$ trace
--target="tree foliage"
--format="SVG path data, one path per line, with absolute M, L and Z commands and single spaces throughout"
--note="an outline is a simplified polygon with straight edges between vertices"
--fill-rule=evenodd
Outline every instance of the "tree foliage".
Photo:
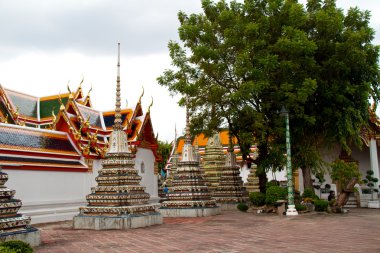
M 161 160 L 158 164 L 158 168 L 161 173 L 162 168 L 163 170 L 166 164 L 166 161 L 169 159 L 172 147 L 172 146 L 170 143 L 161 141 L 158 141 L 158 148 L 157 152 L 161 155 L 162 159 Z
M 370 12 L 352 8 L 345 14 L 335 4 L 335 0 L 309 0 L 306 7 L 294 0 L 247 0 L 243 3 L 220 1 L 202 0 L 203 13 L 190 15 L 180 12 L 178 16 L 180 22 L 179 33 L 181 43 L 170 41 L 168 45 L 173 68 L 166 70 L 158 79 L 159 84 L 165 86 L 173 93 L 183 95 L 180 104 L 186 104 L 192 113 L 192 128 L 197 132 L 210 132 L 220 127 L 227 127 L 238 140 L 244 156 L 248 154 L 250 145 L 256 141 L 260 154 L 257 161 L 259 170 L 282 167 L 284 160 L 280 158 L 284 152 L 284 119 L 279 117 L 278 112 L 283 104 L 289 109 L 291 128 L 293 161 L 296 166 L 306 169 L 321 167 L 321 160 L 318 148 L 322 145 L 338 143 L 348 152 L 352 144 L 360 144 L 359 133 L 368 120 L 369 97 L 378 102 L 379 67 L 378 69 L 379 47 L 371 44 L 375 33 L 369 26 Z
M 339 188 L 341 192 L 345 189 L 349 182 L 354 178 L 360 180 L 360 173 L 358 169 L 358 165 L 357 164 L 352 162 L 348 163 L 339 159 L 334 162 L 331 165 L 332 170 L 331 171 L 331 179 L 337 181 L 338 188 Z

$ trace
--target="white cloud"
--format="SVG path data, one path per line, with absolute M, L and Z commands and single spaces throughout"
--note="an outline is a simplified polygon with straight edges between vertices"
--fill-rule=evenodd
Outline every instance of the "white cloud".
M 189 14 L 201 11 L 201 0 L 141 0 L 137 1 L 127 0 L 115 0 L 111 1 L 99 0 L 35 0 L 23 1 L 19 0 L 7 1 L 0 0 L 0 32 L 1 36 L 0 47 L 0 82 L 3 86 L 26 93 L 39 96 L 55 94 L 60 91 L 65 93 L 67 81 L 71 79 L 72 90 L 78 86 L 83 74 L 85 78 L 83 87 L 86 92 L 93 85 L 92 97 L 95 109 L 106 110 L 114 108 L 116 75 L 117 42 L 121 43 L 121 60 L 122 102 L 128 99 L 129 105 L 135 104 L 141 92 L 141 87 L 145 86 L 145 94 L 142 107 L 146 110 L 153 95 L 152 119 L 154 130 L 158 132 L 160 139 L 171 141 L 174 135 L 174 125 L 177 124 L 178 133 L 182 133 L 185 123 L 185 110 L 176 106 L 177 99 L 171 97 L 166 89 L 158 85 L 156 79 L 167 68 L 171 68 L 167 47 L 168 40 L 178 40 L 177 30 L 179 25 L 177 14 L 180 9 Z M 376 43 L 380 44 L 380 18 L 380 2 L 376 0 L 337 0 L 338 7 L 346 8 L 357 4 L 360 9 L 368 9 L 372 11 L 371 23 L 377 32 Z

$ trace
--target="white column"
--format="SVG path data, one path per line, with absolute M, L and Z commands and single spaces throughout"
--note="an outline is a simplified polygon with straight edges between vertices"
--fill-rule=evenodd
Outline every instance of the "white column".
M 370 157 L 371 169 L 374 173 L 374 177 L 379 179 L 379 170 L 378 157 L 377 148 L 377 144 L 375 139 L 371 137 L 370 144 Z M 377 189 L 377 185 L 376 183 L 375 189 Z

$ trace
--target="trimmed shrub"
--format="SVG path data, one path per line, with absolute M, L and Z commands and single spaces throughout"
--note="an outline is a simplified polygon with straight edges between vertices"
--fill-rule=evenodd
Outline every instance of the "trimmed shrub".
M 258 192 L 253 192 L 249 194 L 250 201 L 251 201 L 254 206 L 263 206 L 265 203 L 266 195 L 264 193 Z
M 248 209 L 249 208 L 248 205 L 247 205 L 244 203 L 239 203 L 237 206 L 237 208 L 241 211 L 246 212 Z
M 274 180 L 270 180 L 272 181 L 267 182 L 265 186 L 266 190 L 267 189 L 273 186 L 279 186 L 279 181 Z
M 21 251 L 16 251 L 6 247 L 2 246 L 0 246 L 0 252 L 3 253 L 18 253 Z
M 327 210 L 329 203 L 328 201 L 324 200 L 316 200 L 314 201 L 315 211 L 322 212 L 327 211 Z
M 267 189 L 265 202 L 269 205 L 274 205 L 277 200 L 285 200 L 287 196 L 287 189 L 279 186 L 272 186 Z
M 315 193 L 313 189 L 309 188 L 305 188 L 303 193 L 302 196 L 303 200 L 305 198 L 309 198 L 314 199 L 318 198 Z
M 297 211 L 305 211 L 307 208 L 305 205 L 299 204 L 295 204 L 295 207 Z
M 1 247 L 11 250 L 8 252 L 17 252 L 28 253 L 32 253 L 33 251 L 32 247 L 28 244 L 22 241 L 16 240 L 10 240 L 12 241 L 7 241 L 0 244 L 0 248 Z M 7 252 L 9 251 L 4 251 Z M 3 252 L 2 250 L 1 252 Z

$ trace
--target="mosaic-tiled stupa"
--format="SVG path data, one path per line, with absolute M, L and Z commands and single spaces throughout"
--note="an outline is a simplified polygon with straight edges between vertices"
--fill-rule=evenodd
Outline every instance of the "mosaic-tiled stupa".
M 202 172 L 199 166 L 199 162 L 191 143 L 189 121 L 189 116 L 187 112 L 186 117 L 186 140 L 182 152 L 182 158 L 180 162 L 178 162 L 178 167 L 173 179 L 172 185 L 169 189 L 169 193 L 166 194 L 167 200 L 163 202 L 160 211 L 164 217 L 195 217 L 208 216 L 220 214 L 221 210 L 216 204 L 216 201 L 212 199 Z
M 260 192 L 259 182 L 259 178 L 256 176 L 257 166 L 256 164 L 252 163 L 251 166 L 250 172 L 248 175 L 247 181 L 244 185 L 248 193 L 255 192 Z
M 127 139 L 127 134 L 123 131 L 120 110 L 121 103 L 120 94 L 120 43 L 119 45 L 117 85 L 116 92 L 116 102 L 115 119 L 113 129 L 109 142 L 109 148 L 102 163 L 102 167 L 99 171 L 99 175 L 96 178 L 97 186 L 92 188 L 92 193 L 86 196 L 89 205 L 80 208 L 80 214 L 74 218 L 74 228 L 79 229 L 93 229 L 97 230 L 114 229 L 126 229 L 142 227 L 158 224 L 162 224 L 162 215 L 157 211 L 159 204 L 149 204 L 150 195 L 145 192 L 145 187 L 140 186 L 141 177 L 134 167 L 135 163 L 134 156 L 129 149 Z
M 210 192 L 213 192 L 219 184 L 221 174 L 225 164 L 225 156 L 223 151 L 223 147 L 221 143 L 219 132 L 215 132 L 208 140 L 205 148 L 205 152 L 203 157 L 202 168 L 205 174 L 205 178 L 208 184 Z
M 222 210 L 237 210 L 236 205 L 241 202 L 246 202 L 248 199 L 248 194 L 243 186 L 243 182 L 240 173 L 240 167 L 236 163 L 236 156 L 232 145 L 230 145 L 226 158 L 224 167 L 222 171 L 219 184 L 216 188 L 212 195 L 215 200 L 221 205 Z
M 179 158 L 179 155 L 177 151 L 177 133 L 175 129 L 175 136 L 174 141 L 172 154 L 171 165 L 169 170 L 169 174 L 165 182 L 166 186 L 170 187 L 171 185 L 172 187 L 172 183 L 177 170 Z
M 32 246 L 38 246 L 40 243 L 40 231 L 35 228 L 30 226 L 31 218 L 18 213 L 19 209 L 21 208 L 22 204 L 21 200 L 15 199 L 13 198 L 16 192 L 6 187 L 5 184 L 8 179 L 8 174 L 1 171 L 0 167 L 0 242 L 12 240 L 20 240 L 30 244 Z

